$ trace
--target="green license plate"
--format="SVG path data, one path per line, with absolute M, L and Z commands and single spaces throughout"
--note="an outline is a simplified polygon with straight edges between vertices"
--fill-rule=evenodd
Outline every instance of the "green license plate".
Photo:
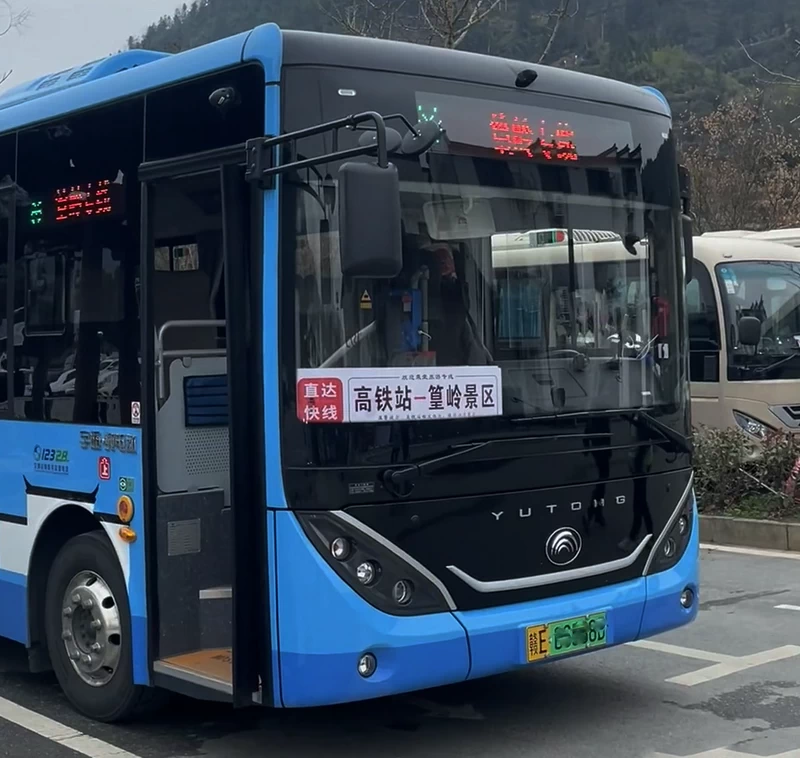
M 526 627 L 526 656 L 529 663 L 605 646 L 608 641 L 608 634 L 606 611 L 585 616 L 533 626 Z

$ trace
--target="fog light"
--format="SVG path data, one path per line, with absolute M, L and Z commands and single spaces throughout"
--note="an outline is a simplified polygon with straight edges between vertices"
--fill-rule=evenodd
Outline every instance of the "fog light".
M 334 558 L 339 561 L 344 561 L 351 555 L 351 544 L 347 538 L 340 537 L 333 540 L 331 544 L 331 553 Z
M 691 589 L 687 587 L 682 591 L 680 598 L 680 603 L 684 609 L 688 609 L 692 607 L 694 600 L 694 593 Z
M 370 653 L 366 653 L 360 657 L 357 668 L 359 675 L 365 678 L 371 677 L 375 672 L 377 668 L 377 661 L 374 655 Z
M 664 558 L 670 559 L 675 556 L 677 548 L 675 541 L 671 538 L 668 538 L 665 542 L 662 550 Z
M 678 523 L 678 530 L 680 535 L 683 536 L 687 533 L 689 524 L 687 516 L 680 516 Z
M 373 583 L 377 577 L 378 571 L 376 564 L 368 561 L 360 564 L 359 565 L 356 570 L 356 574 L 359 581 L 364 585 L 369 585 Z
M 411 601 L 413 592 L 413 586 L 411 582 L 406 580 L 398 580 L 393 587 L 393 600 L 399 605 L 406 605 Z

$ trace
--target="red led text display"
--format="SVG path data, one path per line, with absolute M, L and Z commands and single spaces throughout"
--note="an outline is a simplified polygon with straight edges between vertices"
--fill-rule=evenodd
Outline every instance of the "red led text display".
M 33 200 L 30 212 L 30 225 L 46 227 L 69 225 L 82 222 L 91 223 L 92 220 L 117 216 L 123 213 L 124 189 L 122 185 L 107 179 L 100 180 L 65 186 L 53 190 L 49 195 Z
M 56 213 L 55 219 L 57 223 L 62 223 L 96 216 L 112 214 L 113 207 L 110 189 L 111 184 L 110 180 L 102 180 L 81 185 L 76 185 L 57 189 L 54 194 L 55 209 Z
M 577 161 L 579 156 L 574 140 L 575 133 L 565 121 L 550 125 L 544 119 L 532 125 L 528 118 L 503 112 L 492 113 L 489 123 L 489 130 L 495 151 L 505 155 L 514 155 L 563 162 Z
M 627 149 L 631 154 L 639 143 L 634 137 L 632 122 L 580 111 L 578 102 L 573 109 L 546 106 L 546 99 L 540 104 L 517 103 L 444 93 L 416 92 L 418 120 L 432 121 L 442 126 L 445 133 L 431 152 L 450 152 L 454 154 L 487 157 L 487 152 L 497 158 L 576 166 L 579 162 L 621 153 Z

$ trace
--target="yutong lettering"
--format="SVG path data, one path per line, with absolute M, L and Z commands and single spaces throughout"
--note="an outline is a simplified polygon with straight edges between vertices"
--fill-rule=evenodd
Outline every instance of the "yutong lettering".
M 606 498 L 594 499 L 590 502 L 574 501 L 567 504 L 550 504 L 543 506 L 552 514 L 567 508 L 572 511 L 579 512 L 583 510 L 585 506 L 595 508 L 604 508 L 606 505 Z M 524 519 L 533 517 L 537 511 L 532 507 L 520 508 L 514 511 L 500 511 L 491 513 L 495 521 L 499 521 L 503 518 L 513 518 Z M 627 500 L 627 496 L 623 495 L 619 495 L 614 498 L 614 504 L 620 506 L 626 505 Z

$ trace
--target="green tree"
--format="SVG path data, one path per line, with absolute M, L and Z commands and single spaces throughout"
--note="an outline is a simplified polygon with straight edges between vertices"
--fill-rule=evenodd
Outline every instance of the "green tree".
M 695 215 L 699 232 L 735 229 L 763 230 L 784 226 L 800 226 L 800 140 L 794 132 L 776 122 L 763 91 L 723 104 L 706 116 L 693 115 L 687 124 L 682 157 L 692 176 Z

